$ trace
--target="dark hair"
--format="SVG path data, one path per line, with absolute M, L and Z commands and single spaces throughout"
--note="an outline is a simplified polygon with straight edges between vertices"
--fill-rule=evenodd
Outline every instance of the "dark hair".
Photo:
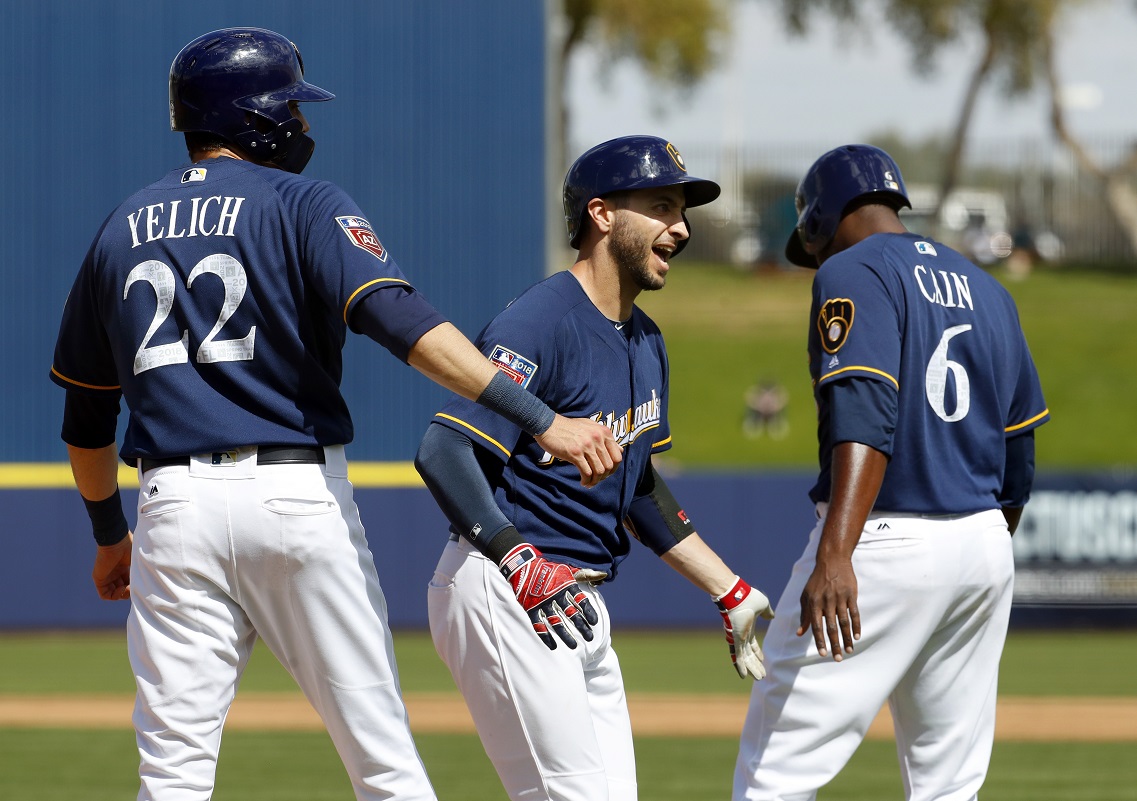
M 218 134 L 205 131 L 192 131 L 184 133 L 187 150 L 190 154 L 200 151 L 212 151 L 227 148 L 233 149 L 235 145 Z

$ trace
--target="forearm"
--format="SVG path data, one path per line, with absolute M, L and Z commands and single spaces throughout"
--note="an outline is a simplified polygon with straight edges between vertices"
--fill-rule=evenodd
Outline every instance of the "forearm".
M 107 498 L 113 494 L 117 488 L 118 460 L 115 443 L 100 448 L 90 449 L 67 445 L 68 453 L 73 475 L 78 489 L 83 498 L 93 501 L 99 501 Z
M 737 580 L 736 575 L 697 533 L 691 533 L 660 557 L 665 563 L 701 590 L 715 597 L 720 597 L 731 589 Z
M 876 449 L 858 442 L 842 442 L 834 448 L 832 456 L 832 490 L 818 551 L 818 561 L 832 558 L 850 560 L 879 492 L 888 462 L 887 457 Z
M 512 524 L 496 504 L 492 488 L 478 461 L 472 441 L 463 434 L 433 422 L 424 436 L 416 455 L 415 466 L 454 530 L 496 563 L 521 540 Z
M 424 375 L 444 387 L 470 400 L 477 400 L 498 371 L 480 351 L 454 326 L 449 322 L 440 324 L 419 338 L 409 352 L 408 363 Z

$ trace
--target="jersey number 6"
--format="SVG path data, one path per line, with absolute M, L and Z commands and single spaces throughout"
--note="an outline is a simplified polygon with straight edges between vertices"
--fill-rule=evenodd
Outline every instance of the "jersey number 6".
M 925 385 L 926 395 L 929 403 L 936 415 L 946 422 L 955 422 L 961 420 L 968 414 L 970 406 L 970 387 L 969 378 L 964 368 L 960 363 L 950 360 L 947 355 L 948 347 L 953 337 L 972 329 L 970 323 L 951 327 L 945 330 L 927 366 Z M 947 378 L 949 371 L 955 379 L 956 409 L 949 415 L 945 408 L 945 398 L 947 390 Z
M 224 301 L 216 323 L 196 351 L 196 362 L 203 363 L 251 360 L 253 356 L 256 326 L 252 326 L 247 335 L 240 339 L 216 340 L 217 335 L 236 310 L 243 298 L 247 287 L 247 280 L 243 266 L 234 258 L 226 254 L 214 254 L 203 259 L 192 269 L 185 283 L 188 290 L 198 276 L 208 273 L 219 276 L 224 283 Z M 135 375 L 162 365 L 186 363 L 188 359 L 188 330 L 184 331 L 180 340 L 165 344 L 150 346 L 149 342 L 172 310 L 175 291 L 177 284 L 173 270 L 165 263 L 155 260 L 148 260 L 135 266 L 127 277 L 122 296 L 125 301 L 133 284 L 137 281 L 148 283 L 154 291 L 157 301 L 154 315 L 146 334 L 135 355 L 133 369 Z

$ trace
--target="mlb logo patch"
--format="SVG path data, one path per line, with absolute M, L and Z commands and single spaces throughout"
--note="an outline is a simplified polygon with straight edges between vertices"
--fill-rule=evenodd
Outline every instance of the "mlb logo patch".
M 386 251 L 378 239 L 370 223 L 362 217 L 350 216 L 341 216 L 335 218 L 349 239 L 354 245 L 371 253 L 382 262 L 386 262 L 387 256 Z
M 495 345 L 490 357 L 491 363 L 523 388 L 527 387 L 538 365 L 503 346 Z
M 924 241 L 917 241 L 915 245 L 918 252 L 925 255 L 938 256 L 937 252 L 932 244 Z
M 189 169 L 184 172 L 181 178 L 181 183 L 204 182 L 207 174 L 207 169 L 195 167 Z

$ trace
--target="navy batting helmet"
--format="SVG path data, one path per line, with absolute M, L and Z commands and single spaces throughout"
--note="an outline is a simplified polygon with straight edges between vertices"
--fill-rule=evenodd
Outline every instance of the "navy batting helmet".
M 228 28 L 207 33 L 188 43 L 175 58 L 170 69 L 170 117 L 172 130 L 186 132 L 211 132 L 238 146 L 254 160 L 271 163 L 293 173 L 301 173 L 312 154 L 315 143 L 303 133 L 303 123 L 292 116 L 289 101 L 324 101 L 334 98 L 333 94 L 304 81 L 302 59 L 296 46 L 284 36 L 268 30 L 253 28 Z
M 688 175 L 682 156 L 674 145 L 659 137 L 643 135 L 633 135 L 610 140 L 593 147 L 578 158 L 566 174 L 563 190 L 563 202 L 570 246 L 577 249 L 585 223 L 586 208 L 590 201 L 616 192 L 683 184 L 687 208 L 707 204 L 718 197 L 721 190 L 717 183 Z M 685 246 L 687 239 L 678 243 L 673 255 L 677 255 Z
M 826 246 L 833 238 L 850 202 L 868 195 L 878 195 L 880 202 L 898 209 L 904 206 L 911 207 L 899 168 L 887 153 L 873 146 L 860 144 L 842 146 L 826 153 L 816 160 L 799 183 L 795 198 L 798 220 L 785 248 L 785 254 L 789 261 L 800 266 L 817 268 L 817 260 L 805 250 L 806 243 L 817 250 Z

